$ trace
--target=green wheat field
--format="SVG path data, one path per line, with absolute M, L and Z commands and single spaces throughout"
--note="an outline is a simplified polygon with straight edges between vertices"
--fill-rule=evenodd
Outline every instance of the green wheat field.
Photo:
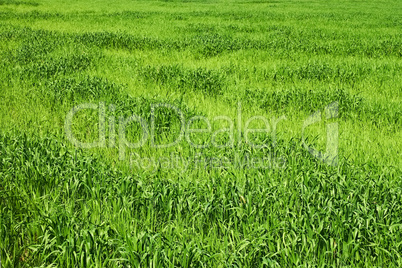
M 220 0 L 122 1 L 0 0 L 0 267 L 402 267 L 402 1 L 346 0 Z

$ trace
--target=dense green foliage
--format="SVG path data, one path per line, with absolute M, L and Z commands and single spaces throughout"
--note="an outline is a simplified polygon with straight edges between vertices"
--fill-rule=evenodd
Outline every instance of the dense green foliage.
M 298 266 L 397 267 L 402 266 L 402 49 L 402 7 L 400 1 L 236 1 L 99 1 L 94 4 L 89 2 L 48 0 L 28 1 L 0 0 L 0 259 L 2 267 L 288 267 Z M 134 113 L 146 126 L 153 124 L 152 137 L 139 148 L 122 148 L 121 126 Z M 104 146 L 88 149 L 77 149 L 66 134 L 66 116 L 73 107 L 86 102 L 104 108 L 106 115 L 104 124 L 97 110 L 83 110 L 76 114 L 71 132 L 81 141 L 92 142 L 99 140 L 103 124 L 106 130 Z M 175 141 L 181 130 L 183 121 L 192 123 L 193 128 L 205 129 L 205 122 L 190 119 L 201 115 L 212 122 L 211 129 L 217 131 L 229 127 L 230 123 L 213 119 L 223 115 L 234 121 L 234 141 L 228 133 L 220 132 L 216 136 L 196 133 L 168 148 L 153 147 Z M 336 122 L 339 127 L 339 165 L 330 166 L 310 154 L 305 145 L 324 151 L 327 143 L 326 124 Z M 303 122 L 312 114 L 335 102 L 339 105 L 339 116 L 311 125 L 303 134 Z M 270 133 L 253 134 L 247 141 L 246 119 L 259 115 L 270 120 Z M 137 122 L 129 125 L 124 132 L 128 141 L 134 143 L 145 138 L 144 127 Z M 183 119 L 172 109 L 152 109 L 162 103 L 181 111 Z M 206 148 L 193 147 L 187 139 L 198 145 L 209 144 Z M 252 147 L 254 143 L 267 145 L 261 148 Z M 254 122 L 253 128 L 261 127 L 261 122 Z M 224 164 L 223 159 L 234 161 Z M 240 109 L 242 118 L 237 121 Z

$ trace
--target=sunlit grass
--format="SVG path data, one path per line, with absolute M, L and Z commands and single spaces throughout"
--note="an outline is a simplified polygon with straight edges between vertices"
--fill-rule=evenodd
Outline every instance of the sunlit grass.
M 283 1 L 133 1 L 111 2 L 0 0 L 0 256 L 3 267 L 178 267 L 212 267 L 363 266 L 401 266 L 402 136 L 401 10 L 399 1 L 339 2 Z M 211 122 L 211 132 L 222 130 L 233 123 L 233 132 L 193 134 L 190 139 L 195 144 L 210 144 L 205 148 L 195 148 L 185 138 L 170 148 L 155 148 L 150 138 L 139 148 L 125 148 L 120 135 L 122 120 L 134 114 L 142 118 L 150 125 L 152 104 L 167 103 L 182 111 L 186 124 L 195 116 L 202 116 Z M 76 149 L 65 133 L 66 116 L 73 107 L 85 103 L 105 107 L 105 144 L 96 148 Z M 156 112 L 154 143 L 165 144 L 174 141 L 181 129 L 180 121 L 173 110 L 161 109 Z M 99 110 L 85 110 L 75 114 L 72 132 L 81 142 L 93 142 L 99 139 Z M 339 131 L 339 164 L 330 167 L 306 151 L 306 146 L 324 152 L 328 143 L 327 128 L 329 123 L 337 123 Z M 270 130 L 266 133 L 246 136 L 246 121 L 254 116 L 266 117 Z M 139 142 L 144 135 L 142 126 L 133 122 L 123 131 L 129 143 Z M 325 107 L 334 101 L 340 106 L 337 118 L 325 119 Z M 323 120 L 303 129 L 305 120 L 316 111 L 323 112 Z M 206 128 L 205 122 L 194 121 L 191 127 Z M 263 121 L 253 121 L 251 128 L 265 127 Z M 264 166 L 252 164 L 253 159 L 265 159 Z M 230 133 L 234 135 L 232 147 L 216 148 L 232 141 Z M 253 148 L 252 143 L 266 144 L 265 148 Z M 228 120 L 216 119 L 224 115 Z

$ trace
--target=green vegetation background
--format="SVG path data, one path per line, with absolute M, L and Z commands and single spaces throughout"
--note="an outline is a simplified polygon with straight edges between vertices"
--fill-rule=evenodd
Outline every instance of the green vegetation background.
M 3 267 L 240 267 L 333 266 L 402 267 L 402 143 L 401 119 L 402 103 L 402 1 L 154 1 L 22 1 L 0 0 L 0 256 Z M 151 103 L 170 103 L 185 112 L 186 119 L 198 114 L 211 118 L 224 114 L 236 120 L 238 103 L 241 102 L 244 120 L 258 114 L 267 118 L 286 116 L 277 129 L 277 146 L 256 150 L 244 142 L 233 148 L 210 148 L 200 151 L 183 142 L 171 149 L 159 150 L 146 145 L 139 149 L 130 149 L 124 162 L 119 160 L 117 148 L 75 149 L 64 134 L 64 122 L 67 112 L 76 104 L 101 102 L 114 105 L 116 116 L 135 113 L 148 119 Z M 177 169 L 141 169 L 132 165 L 129 152 L 144 157 L 159 157 L 175 153 L 183 158 L 201 153 L 211 157 L 275 154 L 285 159 L 284 168 L 252 169 L 227 168 Z M 304 119 L 334 101 L 339 101 L 339 166 L 328 166 L 313 158 L 302 146 L 301 133 Z M 97 112 L 81 112 L 74 126 L 76 137 L 89 142 L 97 139 Z M 179 125 L 172 113 L 161 113 L 157 125 L 159 142 L 167 142 L 176 136 Z M 310 145 L 324 151 L 326 139 L 324 122 L 308 129 Z M 133 141 L 141 136 L 137 125 L 126 131 Z M 256 140 L 272 143 L 272 137 L 257 136 Z M 198 137 L 200 141 L 210 141 L 210 137 Z

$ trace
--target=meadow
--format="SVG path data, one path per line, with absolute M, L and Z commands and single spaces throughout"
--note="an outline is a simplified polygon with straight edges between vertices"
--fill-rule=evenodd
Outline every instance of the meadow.
M 211 1 L 207 0 L 121 1 L 0 0 L 0 267 L 402 267 L 402 2 L 398 0 L 379 1 L 235 0 Z M 328 155 L 336 157 L 336 161 L 328 161 Z

